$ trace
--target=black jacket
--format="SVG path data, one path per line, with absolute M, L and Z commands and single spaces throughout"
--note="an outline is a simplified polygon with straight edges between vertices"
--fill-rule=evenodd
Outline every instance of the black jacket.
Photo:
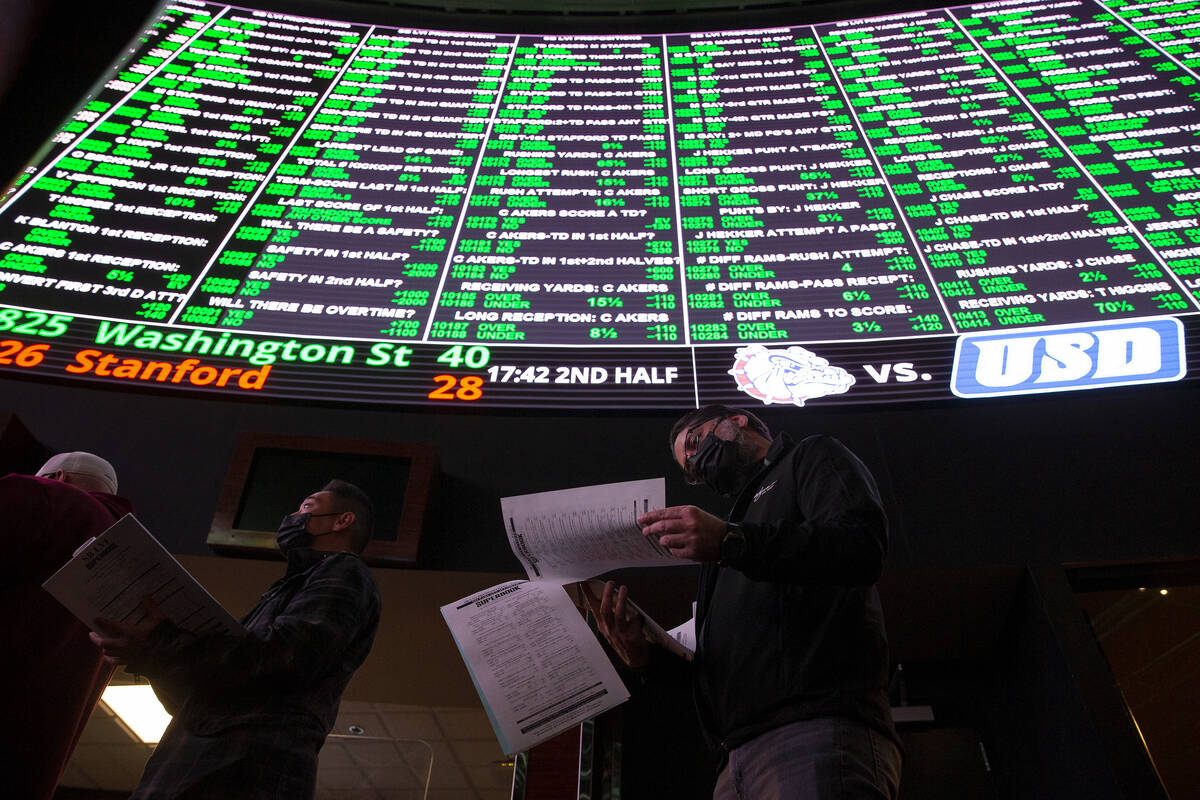
M 705 565 L 701 575 L 697 605 L 698 650 L 694 667 L 694 688 L 698 712 L 709 735 L 726 751 L 788 722 L 826 716 L 858 718 L 895 739 L 886 693 L 888 657 L 882 612 L 875 586 L 887 552 L 887 524 L 874 480 L 865 466 L 837 440 L 820 434 L 796 443 L 784 433 L 774 439 L 761 466 L 737 498 L 729 519 L 742 525 L 747 545 L 745 555 L 731 563 Z

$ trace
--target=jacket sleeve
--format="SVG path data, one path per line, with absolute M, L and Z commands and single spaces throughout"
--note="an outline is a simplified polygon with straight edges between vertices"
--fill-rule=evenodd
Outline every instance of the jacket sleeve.
M 157 692 L 176 702 L 197 689 L 235 689 L 263 683 L 284 690 L 307 684 L 354 655 L 348 647 L 368 624 L 373 627 L 378 618 L 380 602 L 377 589 L 367 570 L 360 567 L 355 557 L 329 557 L 312 568 L 303 585 L 268 624 L 254 627 L 243 637 L 221 634 L 195 635 L 166 622 L 154 629 L 144 653 L 130 668 L 148 677 Z
M 792 469 L 794 499 L 791 515 L 742 525 L 747 544 L 744 556 L 729 565 L 755 580 L 790 583 L 856 586 L 872 585 L 881 574 L 887 550 L 887 522 L 873 477 L 862 462 L 835 438 L 816 435 L 804 440 L 789 456 Z

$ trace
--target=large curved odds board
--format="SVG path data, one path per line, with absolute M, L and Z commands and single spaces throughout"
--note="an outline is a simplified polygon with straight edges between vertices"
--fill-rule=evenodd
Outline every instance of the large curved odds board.
M 179 0 L 162 5 L 130 48 L 0 200 L 0 373 L 192 392 L 338 402 L 596 409 L 682 407 L 706 402 L 863 403 L 1069 390 L 1183 379 L 1197 344 L 1200 273 L 1200 2 L 1001 2 L 797 27 L 669 34 L 556 35 L 419 30 Z

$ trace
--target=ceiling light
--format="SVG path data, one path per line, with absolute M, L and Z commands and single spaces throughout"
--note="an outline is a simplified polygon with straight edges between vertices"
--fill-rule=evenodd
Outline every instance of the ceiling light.
M 138 739 L 145 743 L 154 744 L 158 742 L 171 718 L 158 700 L 150 685 L 110 685 L 104 691 L 101 699 L 108 709 L 126 725 Z

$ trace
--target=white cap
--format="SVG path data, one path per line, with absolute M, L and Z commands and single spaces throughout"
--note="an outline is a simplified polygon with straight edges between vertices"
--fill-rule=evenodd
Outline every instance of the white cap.
M 52 474 L 60 470 L 66 473 L 73 473 L 87 475 L 105 484 L 109 493 L 116 494 L 118 485 L 115 470 L 107 460 L 93 454 L 82 451 L 76 451 L 56 454 L 46 461 L 38 471 L 36 475 L 44 477 Z

